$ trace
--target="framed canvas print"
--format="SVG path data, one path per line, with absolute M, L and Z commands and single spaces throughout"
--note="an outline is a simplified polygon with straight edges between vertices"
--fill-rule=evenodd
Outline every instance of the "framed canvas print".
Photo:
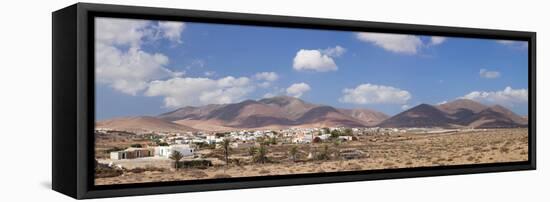
M 295 17 L 172 9 L 78 3 L 53 13 L 53 189 L 76 198 L 89 198 L 292 185 L 523 170 L 535 170 L 535 54 L 535 32 L 495 30 Z

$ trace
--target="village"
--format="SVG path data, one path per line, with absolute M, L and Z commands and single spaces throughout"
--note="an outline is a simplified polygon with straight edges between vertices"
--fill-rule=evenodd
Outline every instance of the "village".
M 291 128 L 277 131 L 271 130 L 243 130 L 219 133 L 205 132 L 184 132 L 180 133 L 151 131 L 138 133 L 138 135 L 143 135 L 148 136 L 151 140 L 151 144 L 141 145 L 134 145 L 123 150 L 115 151 L 111 151 L 109 155 L 110 160 L 134 159 L 138 158 L 155 157 L 169 158 L 175 150 L 184 157 L 200 158 L 197 151 L 204 147 L 213 148 L 219 148 L 225 140 L 230 142 L 229 148 L 238 149 L 245 149 L 253 147 L 258 147 L 265 143 L 279 142 L 281 144 L 303 144 L 320 143 L 330 141 L 344 142 L 357 140 L 357 136 L 393 135 L 391 134 L 410 133 L 426 134 L 433 133 L 444 133 L 466 131 L 462 129 L 412 128 L 405 129 L 393 128 L 381 128 L 377 127 L 367 128 L 356 128 L 335 127 L 331 128 Z M 97 128 L 95 134 L 104 134 L 117 133 L 122 132 L 106 128 Z M 465 129 L 472 132 L 475 129 Z
M 171 132 L 145 131 L 137 132 L 121 131 L 104 128 L 96 128 L 96 184 L 129 183 L 238 177 L 325 172 L 333 172 L 430 166 L 496 162 L 520 161 L 527 158 L 527 133 L 525 128 L 513 129 L 452 129 L 430 128 L 356 128 L 335 127 L 331 128 L 291 128 L 279 130 L 240 130 L 220 132 Z

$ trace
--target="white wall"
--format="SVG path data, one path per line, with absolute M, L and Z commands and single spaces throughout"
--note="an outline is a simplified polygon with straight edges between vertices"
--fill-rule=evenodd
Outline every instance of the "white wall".
M 349 200 L 358 201 L 466 201 L 525 201 L 530 199 L 549 200 L 550 174 L 548 155 L 550 151 L 548 117 L 543 115 L 550 113 L 549 108 L 550 98 L 546 88 L 550 86 L 548 65 L 550 28 L 547 21 L 550 17 L 547 4 L 543 1 L 483 1 L 465 0 L 450 2 L 434 0 L 397 1 L 393 0 L 375 1 L 316 1 L 280 0 L 258 1 L 233 0 L 229 1 L 197 0 L 152 0 L 134 1 L 125 0 L 121 1 L 90 1 L 101 3 L 117 2 L 134 5 L 273 14 L 407 23 L 538 31 L 538 124 L 538 171 L 484 174 L 361 182 L 225 191 L 118 198 L 106 201 L 221 201 L 337 201 Z M 0 149 L 2 154 L 0 170 L 0 201 L 25 201 L 29 200 L 52 201 L 68 201 L 69 198 L 50 190 L 51 156 L 51 12 L 75 2 L 66 0 L 46 1 L 22 1 L 1 1 L 0 24 L 0 91 L 2 95 L 0 107 L 2 145 Z M 5 155 L 17 150 L 21 155 L 13 156 Z M 32 150 L 21 150 L 21 143 Z M 30 158 L 34 159 L 32 166 Z

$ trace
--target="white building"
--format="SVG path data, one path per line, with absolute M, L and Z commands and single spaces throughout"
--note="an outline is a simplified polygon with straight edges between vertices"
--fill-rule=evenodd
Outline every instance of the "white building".
M 297 137 L 292 140 L 293 143 L 303 144 L 307 144 L 312 143 L 313 139 L 313 137 L 310 133 L 309 135 L 304 135 Z
M 239 135 L 238 135 L 234 136 L 232 136 L 234 140 L 247 141 L 252 141 L 256 140 L 256 136 Z
M 338 137 L 340 140 L 351 141 L 353 140 L 353 137 L 351 136 L 340 136 Z
M 206 142 L 209 144 L 214 144 L 218 143 L 223 142 L 224 138 L 218 137 L 217 137 L 214 135 L 209 135 L 207 136 L 206 137 Z
M 253 135 L 262 135 L 265 133 L 262 131 L 254 131 Z
M 116 151 L 110 152 L 110 159 L 114 160 L 129 159 L 141 158 L 153 156 L 153 149 L 149 148 L 128 148 L 122 151 Z
M 331 135 L 329 134 L 324 134 L 317 136 L 322 140 L 324 141 L 325 140 L 329 139 Z
M 183 155 L 184 157 L 189 156 L 193 156 L 195 151 L 195 149 L 190 147 L 188 144 L 176 144 L 178 145 L 163 146 L 159 146 L 155 147 L 154 151 L 155 156 L 164 157 L 168 158 L 169 157 L 171 156 L 173 151 L 177 151 Z

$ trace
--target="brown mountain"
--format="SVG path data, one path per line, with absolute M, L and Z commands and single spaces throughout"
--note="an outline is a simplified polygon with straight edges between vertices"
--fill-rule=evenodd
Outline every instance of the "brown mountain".
M 277 96 L 277 97 L 261 99 L 257 101 L 253 100 L 247 100 L 239 103 L 220 105 L 209 105 L 202 107 L 185 107 L 157 116 L 162 119 L 204 130 L 221 130 L 229 128 L 269 128 L 304 127 L 332 127 L 336 126 L 359 127 L 363 127 L 373 125 L 388 117 L 384 113 L 363 109 L 338 109 L 328 106 L 309 103 L 297 98 L 286 96 Z
M 478 113 L 483 110 L 487 108 L 487 106 L 469 99 L 458 99 L 451 102 L 446 103 L 438 105 L 436 107 L 446 113 L 452 115 L 456 118 L 459 119 L 463 117 L 469 116 L 473 114 Z
M 503 107 L 499 105 L 495 105 L 485 109 L 466 120 L 468 121 L 470 127 L 479 128 L 500 128 L 519 127 L 523 127 L 527 126 L 527 121 L 522 117 Z
M 297 98 L 285 96 L 257 100 L 247 100 L 242 102 L 230 104 L 207 105 L 198 107 L 185 107 L 153 117 L 148 116 L 116 118 L 97 122 L 97 127 L 134 131 L 192 131 L 196 130 L 217 131 L 224 131 L 238 129 L 270 129 L 294 127 L 335 127 L 339 126 L 352 127 L 366 127 L 370 126 L 389 127 L 430 127 L 453 128 L 471 127 L 478 128 L 498 128 L 525 127 L 528 120 L 499 105 L 489 107 L 471 100 L 461 99 L 439 105 L 422 104 L 388 118 L 388 116 L 380 112 L 366 109 L 340 109 L 329 106 L 309 103 Z
M 150 131 L 169 132 L 194 131 L 197 131 L 195 129 L 168 121 L 154 117 L 148 116 L 139 116 L 135 117 L 127 117 L 117 118 L 106 120 L 96 122 L 96 128 L 107 128 L 117 130 L 121 130 L 135 132 L 146 132 Z
M 389 116 L 383 113 L 377 111 L 365 109 L 338 109 L 339 112 L 343 114 L 347 115 L 359 120 L 365 125 L 369 126 L 373 126 L 379 124 L 380 122 L 389 118 Z
M 426 104 L 421 104 L 417 106 L 393 116 L 386 120 L 380 123 L 378 126 L 383 127 L 401 128 L 404 127 L 444 127 L 442 128 L 452 127 L 453 120 L 451 116 L 443 111 L 434 106 Z
M 278 107 L 271 106 L 257 101 L 252 100 L 248 100 L 242 102 L 233 104 L 229 104 L 221 108 L 217 109 L 213 111 L 204 118 L 207 120 L 219 120 L 227 126 L 237 128 L 253 128 L 271 125 L 288 125 L 292 123 L 292 121 L 285 117 L 285 113 L 281 111 Z
M 207 105 L 200 107 L 195 107 L 189 106 L 181 108 L 177 110 L 161 114 L 156 117 L 159 118 L 166 120 L 173 121 L 183 119 L 199 119 L 206 116 L 211 112 L 215 110 L 225 106 L 226 105 L 213 104 L 209 104 L 211 105 Z
M 489 107 L 472 100 L 463 99 L 459 99 L 451 102 L 434 106 L 426 104 L 422 104 L 394 116 L 382 122 L 377 126 L 384 127 L 430 127 L 453 128 L 471 127 L 474 128 L 502 128 L 523 127 L 527 126 L 527 120 L 502 106 L 496 105 Z
M 319 105 L 308 103 L 300 99 L 288 96 L 275 96 L 277 97 L 266 98 L 259 100 L 259 102 L 276 108 L 283 113 L 290 119 L 296 119 L 300 117 L 305 113 L 315 107 L 321 106 Z
M 335 108 L 328 106 L 319 106 L 309 110 L 297 119 L 295 121 L 297 125 L 303 125 L 305 124 L 313 126 L 322 127 L 346 126 L 347 127 L 365 127 L 366 125 L 362 123 L 362 121 L 342 113 Z
M 471 117 L 487 108 L 487 106 L 472 100 L 466 99 L 459 99 L 435 106 L 439 109 L 450 116 L 454 121 L 455 124 L 462 125 L 469 125 L 471 121 Z

